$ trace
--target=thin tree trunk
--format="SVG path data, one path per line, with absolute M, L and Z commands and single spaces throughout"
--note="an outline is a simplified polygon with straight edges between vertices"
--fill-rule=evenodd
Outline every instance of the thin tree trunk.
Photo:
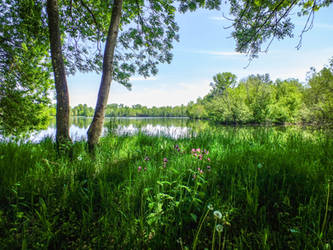
M 48 28 L 49 26 L 49 36 L 51 51 L 51 55 L 54 74 L 55 83 L 56 91 L 57 109 L 56 116 L 56 140 L 58 148 L 62 144 L 66 144 L 71 141 L 69 134 L 69 96 L 66 77 L 61 45 L 61 37 L 59 25 L 59 17 L 58 4 L 57 0 L 47 0 Z
M 111 83 L 112 79 L 113 67 L 114 52 L 116 44 L 122 10 L 122 4 L 123 0 L 114 0 L 114 4 L 112 8 L 112 13 L 106 43 L 104 52 L 102 77 L 98 95 L 98 97 L 93 120 L 88 130 L 88 142 L 89 150 L 93 151 L 98 142 L 102 132 L 103 124 L 104 120 L 105 108 L 107 104 Z

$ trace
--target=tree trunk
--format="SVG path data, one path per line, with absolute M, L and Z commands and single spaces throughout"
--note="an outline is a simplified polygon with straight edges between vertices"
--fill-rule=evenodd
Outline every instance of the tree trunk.
M 57 108 L 56 117 L 56 140 L 58 148 L 62 145 L 66 145 L 71 142 L 69 134 L 69 113 L 70 109 L 69 102 L 69 96 L 66 78 L 64 62 L 62 53 L 61 42 L 61 37 L 59 25 L 59 17 L 58 4 L 57 0 L 47 0 L 48 28 L 49 26 L 49 36 L 51 51 L 51 56 L 54 75 L 56 91 Z
M 88 142 L 89 150 L 93 151 L 98 142 L 102 132 L 103 124 L 104 120 L 105 108 L 107 104 L 112 78 L 113 68 L 113 64 L 114 52 L 116 44 L 122 10 L 122 4 L 123 0 L 114 0 L 114 4 L 112 8 L 112 12 L 111 19 L 104 52 L 103 65 L 102 77 L 100 86 L 94 115 L 93 120 L 88 130 Z

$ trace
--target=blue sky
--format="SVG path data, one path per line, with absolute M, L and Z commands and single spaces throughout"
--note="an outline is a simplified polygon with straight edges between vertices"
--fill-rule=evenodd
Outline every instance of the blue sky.
M 275 39 L 267 53 L 263 53 L 246 68 L 248 61 L 247 56 L 235 53 L 235 42 L 230 36 L 232 30 L 223 28 L 230 25 L 230 21 L 223 19 L 223 11 L 212 11 L 200 10 L 192 13 L 182 14 L 177 14 L 177 22 L 180 28 L 180 42 L 174 44 L 172 64 L 159 64 L 159 71 L 156 76 L 146 79 L 139 76 L 133 76 L 131 81 L 133 90 L 129 91 L 117 82 L 112 82 L 110 94 L 108 103 L 120 103 L 130 106 L 138 103 L 149 107 L 156 106 L 172 106 L 186 104 L 190 101 L 195 101 L 198 97 L 202 97 L 209 92 L 209 85 L 214 75 L 220 72 L 233 72 L 239 80 L 251 74 L 260 74 L 269 73 L 272 80 L 278 79 L 296 78 L 305 83 L 307 73 L 312 66 L 319 70 L 333 57 L 333 4 L 329 7 L 321 9 L 316 14 L 313 29 L 304 34 L 302 46 L 299 50 L 296 49 L 301 31 L 305 23 L 305 19 L 297 17 L 296 13 L 293 14 L 295 27 L 294 37 L 279 41 Z M 70 101 L 72 107 L 81 103 L 93 107 L 95 107 L 101 75 L 94 73 L 77 74 L 68 78 Z

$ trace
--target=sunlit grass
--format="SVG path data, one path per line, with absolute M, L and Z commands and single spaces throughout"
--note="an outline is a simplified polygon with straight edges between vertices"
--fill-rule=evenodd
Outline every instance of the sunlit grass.
M 75 142 L 73 158 L 59 157 L 55 151 L 53 143 L 47 139 L 39 144 L 27 144 L 19 145 L 8 143 L 0 144 L 0 249 L 35 248 L 150 249 L 228 249 L 232 248 L 273 249 L 303 249 L 324 248 L 333 243 L 332 206 L 332 195 L 333 157 L 333 140 L 330 134 L 323 131 L 304 131 L 294 128 L 283 129 L 265 128 L 226 128 L 198 133 L 198 137 L 175 140 L 163 137 L 150 137 L 142 134 L 121 137 L 109 136 L 102 139 L 94 159 L 85 152 L 85 142 Z

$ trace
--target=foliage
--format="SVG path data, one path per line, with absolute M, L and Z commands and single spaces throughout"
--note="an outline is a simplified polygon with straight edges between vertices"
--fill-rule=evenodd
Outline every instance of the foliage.
M 332 2 L 331 0 L 321 0 L 317 1 L 309 0 L 296 0 L 292 1 L 288 0 L 282 0 L 278 1 L 270 0 L 257 0 L 253 1 L 245 0 L 230 0 L 230 13 L 234 18 L 232 21 L 232 26 L 235 30 L 231 33 L 236 42 L 236 50 L 240 52 L 245 53 L 249 56 L 250 60 L 257 57 L 259 52 L 267 51 L 270 45 L 275 38 L 279 40 L 283 39 L 286 37 L 293 37 L 293 33 L 294 25 L 291 20 L 290 15 L 294 9 L 298 9 L 298 16 L 308 16 L 302 32 L 300 35 L 301 38 L 297 47 L 300 48 L 302 40 L 303 33 L 309 31 L 312 27 L 315 13 L 321 8 L 329 6 Z
M 328 121 L 333 122 L 333 64 L 331 64 L 330 67 L 324 67 L 321 71 L 317 72 L 313 69 L 311 77 L 308 82 L 309 88 L 307 89 L 305 94 L 306 98 L 306 103 L 310 112 L 310 119 L 313 119 L 321 121 Z
M 111 136 L 103 138 L 93 160 L 86 152 L 84 142 L 75 142 L 73 149 L 73 158 L 59 157 L 51 140 L 47 138 L 39 144 L 0 143 L 0 249 L 66 248 L 119 249 L 147 249 L 216 248 L 286 249 L 323 249 L 332 244 L 333 233 L 332 216 L 332 185 L 330 178 L 332 174 L 333 144 L 331 131 L 307 129 L 293 127 L 259 128 L 223 127 L 200 132 L 196 137 L 174 140 L 163 137 L 150 137 L 142 134 L 118 137 Z
M 328 123 L 332 122 L 333 107 L 333 67 L 330 65 L 325 67 L 318 73 L 313 68 L 309 75 L 307 86 L 303 86 L 298 80 L 292 79 L 282 80 L 278 79 L 274 82 L 271 81 L 268 74 L 262 75 L 252 75 L 236 83 L 234 75 L 228 72 L 218 74 L 213 78 L 215 83 L 211 91 L 202 99 L 198 99 L 197 103 L 191 102 L 187 108 L 187 115 L 192 118 L 198 118 L 209 119 L 216 122 L 229 124 L 256 123 L 273 123 L 277 124 L 290 123 Z M 230 81 L 225 79 L 231 79 Z
M 9 135 L 19 135 L 26 132 L 46 126 L 48 121 L 48 115 L 47 108 L 50 101 L 48 96 L 49 92 L 52 88 L 52 81 L 50 78 L 50 64 L 48 56 L 48 43 L 44 36 L 46 32 L 43 21 L 39 18 L 42 14 L 41 2 L 37 1 L 25 1 L 25 0 L 13 5 L 6 1 L 1 1 L 0 8 L 0 33 L 1 35 L 0 42 L 0 127 L 1 133 Z M 24 18 L 27 14 L 31 18 Z

